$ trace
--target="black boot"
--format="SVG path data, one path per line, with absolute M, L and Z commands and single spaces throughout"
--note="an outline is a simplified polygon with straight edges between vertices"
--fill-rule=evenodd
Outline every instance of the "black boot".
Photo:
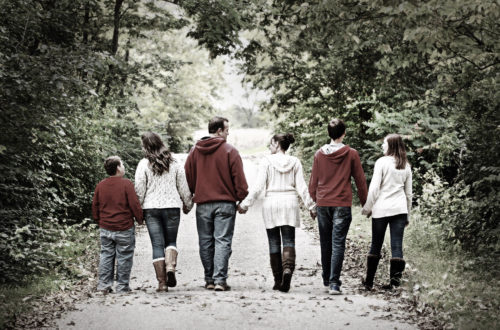
M 283 262 L 282 260 L 283 267 L 283 274 L 281 286 L 279 290 L 283 292 L 288 292 L 290 288 L 291 280 L 292 276 L 295 266 L 295 262 L 296 256 L 294 247 L 283 247 Z
M 384 286 L 383 288 L 386 289 L 391 289 L 394 287 L 398 287 L 399 285 L 400 287 L 402 274 L 405 268 L 405 261 L 401 258 L 394 258 L 390 260 L 390 282 L 389 284 Z
M 270 261 L 274 279 L 274 283 L 273 290 L 279 290 L 281 286 L 281 284 L 283 273 L 282 260 L 281 253 L 274 253 L 270 254 Z
M 371 290 L 373 287 L 373 283 L 374 279 L 381 256 L 374 255 L 370 254 L 368 254 L 367 259 L 367 271 L 366 276 L 362 283 L 367 290 Z

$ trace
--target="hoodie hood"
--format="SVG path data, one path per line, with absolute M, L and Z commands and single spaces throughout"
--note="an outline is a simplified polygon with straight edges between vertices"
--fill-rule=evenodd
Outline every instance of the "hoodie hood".
M 195 147 L 200 153 L 205 154 L 210 154 L 215 152 L 222 144 L 226 143 L 225 139 L 221 137 L 204 137 L 196 143 Z
M 294 167 L 296 163 L 296 158 L 291 156 L 280 154 L 272 154 L 274 155 L 266 156 L 266 158 L 274 168 L 278 171 L 282 173 L 285 173 L 291 171 Z
M 326 154 L 322 147 L 320 150 L 320 154 L 327 158 L 330 161 L 337 164 L 342 162 L 348 155 L 350 150 L 350 148 L 347 144 L 336 151 L 333 152 L 328 154 Z

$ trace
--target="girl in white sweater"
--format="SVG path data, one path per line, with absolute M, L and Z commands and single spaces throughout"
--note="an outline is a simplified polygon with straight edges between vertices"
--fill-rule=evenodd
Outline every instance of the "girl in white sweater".
M 191 192 L 188 187 L 183 165 L 174 159 L 158 134 L 147 132 L 141 136 L 143 149 L 145 156 L 139 163 L 135 175 L 135 189 L 144 212 L 145 219 L 151 241 L 153 253 L 153 263 L 159 285 L 157 291 L 168 291 L 168 287 L 176 287 L 175 269 L 177 261 L 177 253 L 176 242 L 180 218 L 180 210 L 181 206 L 186 214 L 193 206 Z
M 245 212 L 255 201 L 261 192 L 265 190 L 265 197 L 262 208 L 262 213 L 269 241 L 270 259 L 275 283 L 272 289 L 288 292 L 295 264 L 295 227 L 300 227 L 299 206 L 298 196 L 300 196 L 308 209 L 314 213 L 315 205 L 310 196 L 303 175 L 303 170 L 300 160 L 293 156 L 285 155 L 288 148 L 295 140 L 291 133 L 274 135 L 270 143 L 271 155 L 264 157 L 260 164 L 256 183 L 250 190 L 249 194 L 239 205 L 239 210 Z M 281 255 L 281 245 L 283 245 L 283 255 Z
M 372 216 L 372 237 L 371 248 L 367 258 L 367 273 L 363 283 L 368 290 L 372 290 L 374 277 L 379 263 L 381 250 L 387 226 L 390 226 L 391 247 L 392 257 L 390 261 L 390 283 L 384 288 L 390 288 L 400 285 L 402 273 L 405 267 L 402 250 L 403 235 L 405 226 L 409 223 L 409 219 L 412 201 L 412 172 L 406 156 L 406 152 L 402 137 L 397 134 L 389 134 L 384 140 L 382 147 L 385 155 L 376 161 L 373 175 L 370 185 L 367 200 L 361 213 L 368 217 Z

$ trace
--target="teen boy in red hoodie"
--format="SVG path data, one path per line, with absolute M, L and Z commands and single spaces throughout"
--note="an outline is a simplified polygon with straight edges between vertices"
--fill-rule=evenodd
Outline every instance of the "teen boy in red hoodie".
M 135 236 L 134 217 L 141 226 L 143 222 L 143 213 L 132 182 L 123 178 L 126 171 L 119 156 L 111 156 L 105 160 L 104 166 L 109 177 L 101 181 L 96 187 L 92 204 L 93 217 L 100 227 L 100 233 L 101 249 L 99 267 L 99 278 L 97 290 L 106 294 L 110 292 L 113 284 L 115 257 L 117 262 L 117 281 L 116 292 L 130 292 L 129 282 L 135 246 Z
M 309 185 L 309 193 L 317 205 L 318 229 L 319 227 L 322 267 L 322 274 L 324 285 L 329 287 L 329 294 L 341 294 L 340 287 L 342 282 L 340 278 L 344 256 L 346 238 L 352 218 L 351 213 L 352 198 L 351 177 L 355 179 L 359 199 L 362 205 L 367 201 L 367 186 L 364 172 L 362 168 L 358 151 L 342 143 L 345 136 L 346 127 L 343 121 L 339 119 L 333 119 L 328 126 L 328 133 L 332 142 L 323 146 L 315 154 Z

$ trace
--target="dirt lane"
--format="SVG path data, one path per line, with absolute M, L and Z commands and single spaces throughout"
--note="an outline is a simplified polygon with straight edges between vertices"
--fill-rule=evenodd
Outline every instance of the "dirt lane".
M 355 293 L 355 288 L 350 289 L 348 279 L 343 288 L 344 294 L 340 296 L 329 296 L 322 285 L 320 263 L 320 247 L 312 234 L 300 229 L 296 231 L 297 263 L 290 293 L 272 291 L 273 280 L 268 257 L 267 239 L 260 211 L 260 200 L 246 215 L 237 215 L 233 246 L 233 253 L 230 260 L 228 284 L 233 288 L 228 292 L 215 292 L 204 289 L 203 271 L 198 252 L 198 244 L 194 210 L 188 215 L 182 216 L 178 239 L 179 256 L 177 277 L 178 285 L 166 293 L 155 293 L 156 282 L 151 260 L 151 247 L 146 227 L 139 228 L 131 284 L 133 292 L 124 295 L 112 294 L 105 296 L 96 295 L 76 305 L 76 310 L 68 313 L 56 322 L 60 329 L 197 329 L 256 329 L 286 328 L 293 329 L 349 328 L 356 329 L 413 329 L 415 326 L 387 319 L 388 302 L 372 297 L 366 297 Z M 246 158 L 244 164 L 248 180 L 251 185 L 256 169 L 256 158 Z

